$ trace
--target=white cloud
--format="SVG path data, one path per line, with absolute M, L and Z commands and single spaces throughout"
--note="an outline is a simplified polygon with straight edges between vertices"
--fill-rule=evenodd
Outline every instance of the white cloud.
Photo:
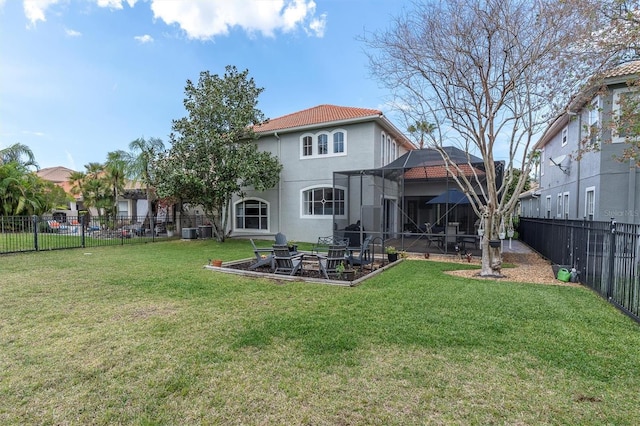
M 140 43 L 142 44 L 149 43 L 154 41 L 153 37 L 147 34 L 140 36 L 135 36 L 134 39 Z
M 25 15 L 30 22 L 30 25 L 33 26 L 39 21 L 46 22 L 45 12 L 50 6 L 59 2 L 59 0 L 24 0 L 23 7 Z
M 125 0 L 127 1 L 119 0 L 97 0 L 97 5 L 100 7 L 107 7 L 111 9 L 115 9 L 119 10 L 123 9 L 123 2 L 126 2 L 129 6 L 129 7 L 133 8 L 137 0 Z
M 230 29 L 237 27 L 242 29 L 249 33 L 259 32 L 266 36 L 273 36 L 275 31 L 290 32 L 301 26 L 308 34 L 319 37 L 323 36 L 326 23 L 326 14 L 315 18 L 316 5 L 313 0 L 208 0 L 172 1 L 152 0 L 151 8 L 155 18 L 159 18 L 169 25 L 176 24 L 185 32 L 189 38 L 206 40 L 219 35 L 227 35 Z
M 46 18 L 45 13 L 50 6 L 60 2 L 62 0 L 23 0 L 23 6 L 25 15 L 29 21 L 31 26 L 35 26 L 38 21 L 46 22 Z M 107 7 L 113 9 L 123 9 L 123 3 L 127 3 L 132 9 L 137 1 L 138 0 L 96 0 L 97 5 L 100 7 Z M 0 8 L 5 1 L 6 0 L 0 0 Z
M 67 36 L 72 37 L 78 37 L 82 35 L 80 32 L 76 31 L 71 29 L 65 28 L 65 32 Z

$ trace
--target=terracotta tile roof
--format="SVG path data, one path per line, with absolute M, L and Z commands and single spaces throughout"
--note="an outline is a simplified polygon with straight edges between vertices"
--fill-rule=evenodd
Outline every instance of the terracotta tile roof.
M 352 107 L 344 107 L 332 105 L 321 105 L 269 120 L 259 125 L 254 126 L 254 132 L 269 132 L 324 123 L 370 117 L 378 117 L 384 115 L 380 110 Z
M 605 73 L 604 77 L 607 78 L 619 77 L 623 76 L 636 74 L 640 74 L 640 61 L 634 61 L 628 62 L 615 67 L 611 70 Z
M 56 183 L 60 183 L 68 181 L 69 177 L 73 170 L 60 166 L 44 168 L 37 171 L 36 174 L 40 177 L 48 181 Z
M 447 171 L 444 165 L 436 165 L 432 166 L 415 167 L 408 170 L 404 175 L 405 179 L 409 180 L 414 179 L 434 179 L 445 178 L 448 176 Z M 469 177 L 473 176 L 473 170 L 479 176 L 484 176 L 485 172 L 477 168 L 472 167 L 467 164 L 459 164 L 458 167 L 460 168 L 464 175 Z M 451 168 L 451 173 L 456 173 L 455 169 Z

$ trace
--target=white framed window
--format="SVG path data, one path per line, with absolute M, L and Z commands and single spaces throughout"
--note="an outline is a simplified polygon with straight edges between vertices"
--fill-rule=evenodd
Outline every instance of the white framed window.
M 600 120 L 601 112 L 600 97 L 596 96 L 591 102 L 589 106 L 588 117 L 588 139 L 591 144 L 595 144 L 599 140 L 600 132 Z
M 623 143 L 630 139 L 637 139 L 640 135 L 640 129 L 637 127 L 640 119 L 640 93 L 637 88 L 614 89 L 613 95 L 612 118 L 613 124 L 612 139 L 612 143 Z
M 587 220 L 592 221 L 594 220 L 595 204 L 595 186 L 585 188 L 585 216 Z
M 307 136 L 303 136 L 302 141 L 302 155 L 305 156 L 312 156 L 313 154 L 313 137 L 309 135 Z
M 235 215 L 235 229 L 240 230 L 252 230 L 269 231 L 269 204 L 263 200 L 255 198 L 248 198 L 235 203 L 234 211 Z
M 340 131 L 337 131 L 333 133 L 333 152 L 336 153 L 343 153 L 344 151 L 344 132 Z
M 328 135 L 326 134 L 322 134 L 318 135 L 318 142 L 317 147 L 318 145 L 318 149 L 317 151 L 318 155 L 327 155 L 328 153 Z
M 118 218 L 127 218 L 130 216 L 129 211 L 129 202 L 128 200 L 124 200 L 122 201 L 118 201 L 117 206 L 118 204 Z
M 557 196 L 556 217 L 561 218 L 563 213 L 563 202 L 562 193 L 558 193 Z
M 551 218 L 551 208 L 552 210 L 551 196 L 549 195 L 547 196 L 546 197 L 546 218 Z
M 303 134 L 300 139 L 300 158 L 305 159 L 335 156 L 343 156 L 347 154 L 347 132 L 343 129 L 337 129 L 331 132 L 323 131 L 317 134 Z
M 563 147 L 567 145 L 568 141 L 568 126 L 565 126 L 561 133 L 561 144 Z
M 563 195 L 563 217 L 567 219 L 569 218 L 569 202 L 570 194 L 569 192 L 565 192 Z
M 341 188 L 334 188 L 330 186 L 318 186 L 302 189 L 302 217 L 312 217 L 316 218 L 322 216 L 329 217 L 345 215 L 345 190 Z
M 384 132 L 381 132 L 381 161 L 382 165 L 388 164 L 398 158 L 398 147 L 397 142 Z

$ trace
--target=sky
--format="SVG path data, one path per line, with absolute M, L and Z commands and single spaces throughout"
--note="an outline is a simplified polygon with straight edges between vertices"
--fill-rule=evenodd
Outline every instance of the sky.
M 108 151 L 127 150 L 130 142 L 140 137 L 162 139 L 168 147 L 172 120 L 187 116 L 183 107 L 184 91 L 187 80 L 197 83 L 201 71 L 223 75 L 226 65 L 235 65 L 240 71 L 248 69 L 257 86 L 265 89 L 259 98 L 258 108 L 270 119 L 323 104 L 381 109 L 400 128 L 387 101 L 390 95 L 371 75 L 361 36 L 390 28 L 394 17 L 410 6 L 410 0 L 49 0 L 0 0 L 0 149 L 18 142 L 29 146 L 41 168 L 61 166 L 80 171 L 90 162 L 105 162 Z

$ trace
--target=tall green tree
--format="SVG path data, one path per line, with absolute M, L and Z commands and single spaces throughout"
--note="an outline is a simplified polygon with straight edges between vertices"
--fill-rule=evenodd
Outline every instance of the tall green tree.
M 54 208 L 63 206 L 68 199 L 63 189 L 51 182 L 46 181 L 16 161 L 0 164 L 0 215 L 6 216 L 21 215 L 41 215 Z
M 104 165 L 104 173 L 103 177 L 110 188 L 112 201 L 112 211 L 113 217 L 116 217 L 118 212 L 118 200 L 120 196 L 124 191 L 126 180 L 128 162 L 127 161 L 127 152 L 120 150 L 107 153 L 107 159 Z
M 110 186 L 104 177 L 104 168 L 102 164 L 96 162 L 92 162 L 85 165 L 85 172 L 72 172 L 68 180 L 73 184 L 71 191 L 73 195 L 81 195 L 86 208 L 93 208 L 97 209 L 100 215 L 109 215 L 112 211 L 114 202 L 111 196 Z
M 160 197 L 172 196 L 202 206 L 208 216 L 212 218 L 213 232 L 218 241 L 225 241 L 231 209 L 231 201 L 234 194 L 243 196 L 245 187 L 252 187 L 257 190 L 265 190 L 276 185 L 282 168 L 278 160 L 269 153 L 259 151 L 255 142 L 256 136 L 252 130 L 252 126 L 264 121 L 264 115 L 257 107 L 258 97 L 264 89 L 258 88 L 247 70 L 240 72 L 233 66 L 227 66 L 223 76 L 203 71 L 196 85 L 188 79 L 185 89 L 184 106 L 188 115 L 173 122 L 172 131 L 170 135 L 171 149 L 154 163 L 157 168 L 157 190 Z
M 423 149 L 425 145 L 425 136 L 431 136 L 436 129 L 436 125 L 432 123 L 425 121 L 416 121 L 415 123 L 408 126 L 407 130 L 416 140 L 420 149 Z
M 0 150 L 0 165 L 6 164 L 11 162 L 15 162 L 26 168 L 33 167 L 37 170 L 39 168 L 32 150 L 27 145 L 16 143 Z
M 129 144 L 129 148 L 130 152 L 126 156 L 128 173 L 128 177 L 135 181 L 140 181 L 145 187 L 149 217 L 154 218 L 152 206 L 155 195 L 156 178 L 156 174 L 153 162 L 156 158 L 164 152 L 165 148 L 163 141 L 159 138 L 151 138 L 147 139 L 143 138 L 136 139 Z

